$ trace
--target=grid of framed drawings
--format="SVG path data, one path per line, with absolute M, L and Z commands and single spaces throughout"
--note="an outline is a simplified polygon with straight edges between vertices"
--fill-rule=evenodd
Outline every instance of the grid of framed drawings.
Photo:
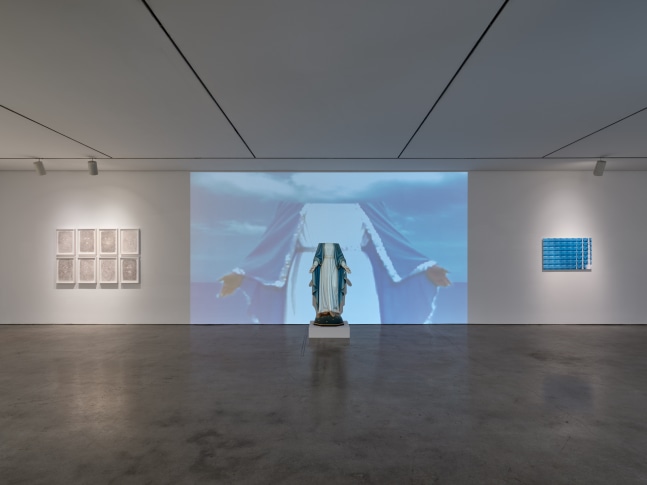
M 120 284 L 124 285 L 140 283 L 140 229 L 122 228 L 79 228 L 77 229 L 56 229 L 56 284 Z

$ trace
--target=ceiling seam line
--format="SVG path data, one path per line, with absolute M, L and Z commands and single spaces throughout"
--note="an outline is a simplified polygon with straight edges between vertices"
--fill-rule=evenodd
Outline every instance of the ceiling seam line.
M 645 107 L 620 119 L 609 124 L 584 136 L 555 150 L 545 155 L 540 158 L 546 158 L 553 154 L 574 144 L 582 140 L 602 131 L 633 116 L 643 111 L 647 110 L 647 107 Z M 556 158 L 561 158 L 560 156 Z M 590 158 L 589 156 L 585 158 Z
M 144 5 L 163 32 L 181 57 L 217 107 L 250 153 L 253 158 L 257 158 L 230 118 L 228 116 L 218 102 L 196 71 L 164 26 L 161 21 L 154 12 L 146 0 L 141 0 Z
M 429 111 L 423 119 L 403 148 L 397 158 L 400 158 L 418 133 L 422 127 L 451 85 L 461 71 L 476 49 L 495 22 L 508 3 L 509 0 L 505 0 L 504 2 L 474 45 L 450 80 L 436 100 Z
M 111 159 L 113 158 L 109 155 L 88 145 L 83 143 L 48 126 L 33 119 L 10 108 L 4 105 L 0 105 L 4 109 L 31 122 L 40 126 L 55 133 L 68 139 L 93 151 L 101 154 Z M 29 158 L 35 158 L 34 156 Z M 46 157 L 40 157 L 43 158 L 48 158 Z

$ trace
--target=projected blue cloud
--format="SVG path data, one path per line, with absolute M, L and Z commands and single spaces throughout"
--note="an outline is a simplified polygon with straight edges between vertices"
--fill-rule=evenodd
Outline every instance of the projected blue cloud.
M 308 323 L 314 316 L 308 285 L 310 266 L 317 242 L 339 242 L 353 272 L 343 317 L 352 323 L 465 323 L 467 311 L 467 173 L 192 173 L 191 181 L 191 323 Z M 436 288 L 425 272 L 436 264 L 450 271 L 451 288 Z M 222 277 L 233 289 L 228 296 L 217 296 L 224 292 Z

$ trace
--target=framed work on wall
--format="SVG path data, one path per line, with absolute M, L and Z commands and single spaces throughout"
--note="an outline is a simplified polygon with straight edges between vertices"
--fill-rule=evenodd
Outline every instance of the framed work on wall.
M 118 262 L 117 258 L 105 258 L 101 257 L 103 258 L 99 258 L 99 283 L 108 284 L 113 284 L 118 283 Z
M 96 274 L 96 258 L 93 257 L 91 258 L 80 257 L 78 260 L 78 282 L 81 284 L 92 284 L 97 282 Z
M 139 229 L 120 229 L 120 251 L 121 255 L 126 255 L 130 256 L 139 255 L 140 251 L 140 236 Z
M 118 229 L 99 229 L 99 250 L 100 256 L 109 256 L 116 257 L 118 253 Z
M 56 259 L 56 284 L 75 284 L 75 259 L 72 257 L 60 257 Z
M 140 230 L 130 228 L 126 229 L 112 228 L 86 228 L 82 229 L 56 229 L 56 284 L 94 284 L 98 283 L 107 284 L 140 284 Z
M 592 267 L 592 238 L 544 238 L 542 241 L 542 271 L 590 271 Z
M 79 257 L 88 256 L 94 256 L 96 253 L 96 229 L 78 229 L 77 239 L 78 243 L 78 251 L 77 253 Z
M 120 261 L 120 278 L 122 284 L 136 284 L 140 282 L 139 259 L 138 257 L 122 257 Z
M 75 256 L 75 229 L 56 229 L 56 256 Z

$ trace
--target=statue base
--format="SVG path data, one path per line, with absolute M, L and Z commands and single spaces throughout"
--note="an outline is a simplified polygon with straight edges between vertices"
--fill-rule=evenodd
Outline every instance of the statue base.
M 325 314 L 316 317 L 313 323 L 319 326 L 340 326 L 344 324 L 343 318 L 339 314 L 333 315 L 329 314 Z
M 350 339 L 350 328 L 347 321 L 343 321 L 343 325 L 325 326 L 317 325 L 311 320 L 309 327 L 309 334 L 308 332 L 309 339 L 325 339 L 329 338 L 338 339 Z

